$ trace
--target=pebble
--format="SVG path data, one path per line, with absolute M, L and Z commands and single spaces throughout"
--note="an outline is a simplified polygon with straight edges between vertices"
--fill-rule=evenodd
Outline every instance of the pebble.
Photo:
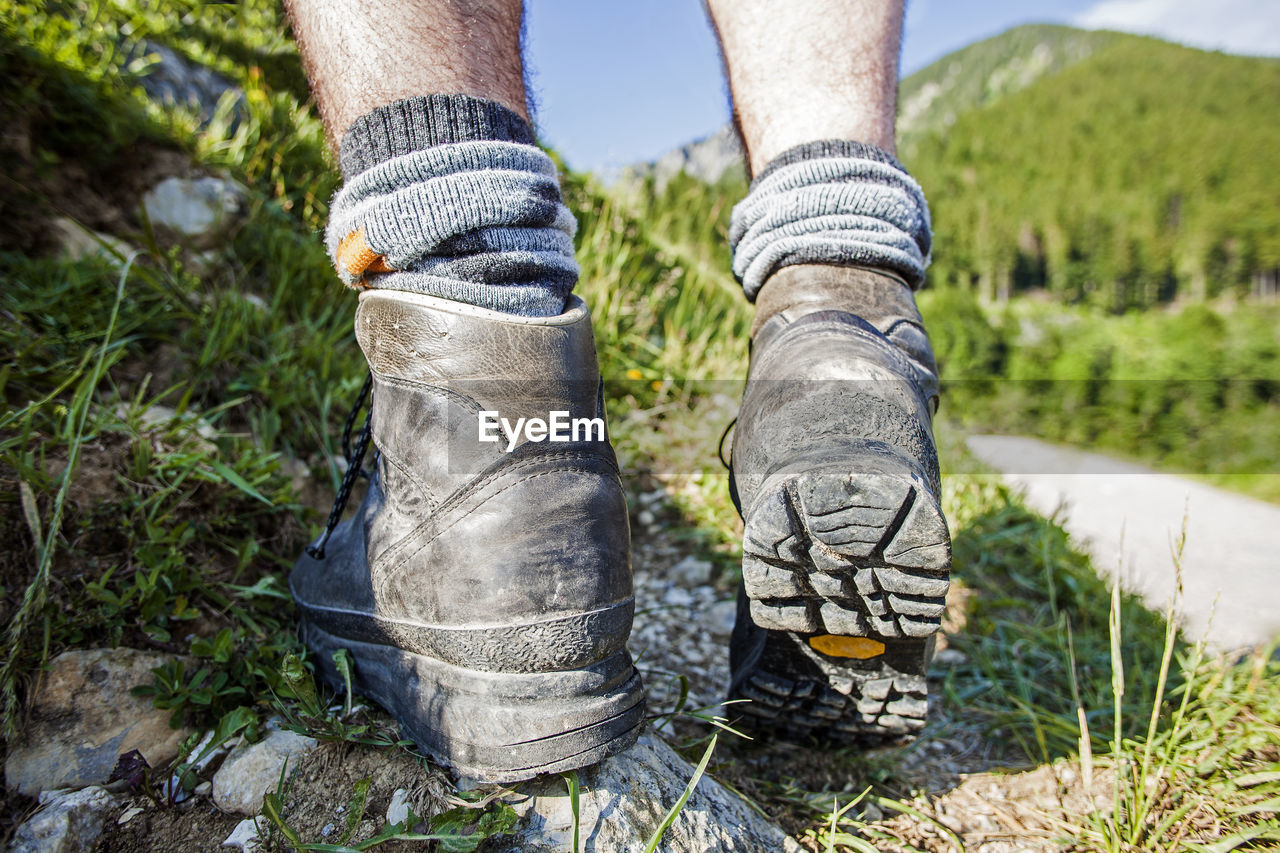
M 222 843 L 221 847 L 238 848 L 247 853 L 257 850 L 261 842 L 258 832 L 258 828 L 254 818 L 248 818 L 238 823 L 229 836 Z
M 704 585 L 710 582 L 713 567 L 711 562 L 699 559 L 691 555 L 676 563 L 669 569 L 668 574 L 672 579 L 689 586 L 695 586 Z
M 401 824 L 409 818 L 410 804 L 407 789 L 399 788 L 393 792 L 386 814 L 386 824 Z
M 236 225 L 241 221 L 246 211 L 246 190 L 233 181 L 211 176 L 192 179 L 170 176 L 159 182 L 143 196 L 142 205 L 147 219 L 154 228 L 172 234 L 183 242 L 202 249 L 216 244 Z
M 57 217 L 51 224 L 51 229 L 59 248 L 58 253 L 61 259 L 73 262 L 88 258 L 101 258 L 117 269 L 123 268 L 125 261 L 137 250 L 126 242 L 115 237 L 88 229 L 69 217 Z
M 16 829 L 9 849 L 10 853 L 75 853 L 92 850 L 103 831 L 109 812 L 116 807 L 116 798 L 102 787 L 94 786 L 74 791 L 47 791 L 41 797 L 42 808 Z
M 672 586 L 663 597 L 664 604 L 675 607 L 685 607 L 693 603 L 695 599 L 691 592 L 681 587 Z
M 967 656 L 955 649 L 948 648 L 940 650 L 936 653 L 933 659 L 933 664 L 942 667 L 950 668 L 963 665 L 968 662 Z
M 222 810 L 253 816 L 260 811 L 265 794 L 275 790 L 287 761 L 289 768 L 296 768 L 299 760 L 317 745 L 316 740 L 285 730 L 268 731 L 262 740 L 254 744 L 243 744 L 232 751 L 213 778 L 213 801 Z

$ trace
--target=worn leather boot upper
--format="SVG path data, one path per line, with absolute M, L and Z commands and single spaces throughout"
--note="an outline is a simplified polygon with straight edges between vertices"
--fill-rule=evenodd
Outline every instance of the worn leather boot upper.
M 928 705 L 926 667 L 945 604 L 951 544 L 939 501 L 939 471 L 930 425 L 939 393 L 936 365 L 909 288 L 897 277 L 868 269 L 823 266 L 790 266 L 772 275 L 759 294 L 749 375 L 733 441 L 731 487 L 744 521 L 743 582 L 731 648 L 731 698 L 750 700 L 739 707 L 745 722 L 789 737 L 870 740 L 898 737 L 923 728 Z
M 559 318 L 525 318 L 416 294 L 374 289 L 361 294 L 355 331 L 373 372 L 372 435 L 377 452 L 375 474 L 355 518 L 337 528 L 323 560 L 302 558 L 290 581 L 306 620 L 334 635 L 392 646 L 470 670 L 529 673 L 585 668 L 624 649 L 632 615 L 628 521 L 615 457 L 604 432 L 598 373 L 588 312 L 576 296 Z M 498 441 L 480 441 L 481 412 L 492 412 L 514 424 L 518 418 L 580 422 L 576 441 L 570 428 L 561 430 L 571 441 L 525 441 L 506 453 L 510 439 L 497 427 Z M 599 418 L 600 428 L 588 429 L 587 421 Z
M 782 268 L 768 280 L 758 296 L 752 334 L 752 356 L 748 383 L 734 437 L 733 470 L 736 491 L 744 513 L 761 483 L 778 463 L 796 456 L 821 456 L 857 446 L 888 452 L 911 460 L 936 493 L 939 477 L 930 423 L 939 403 L 937 365 L 911 290 L 900 278 L 885 272 L 863 268 L 799 265 Z

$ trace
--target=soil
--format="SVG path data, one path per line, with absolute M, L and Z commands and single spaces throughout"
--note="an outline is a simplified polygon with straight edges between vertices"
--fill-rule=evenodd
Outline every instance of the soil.
M 364 778 L 370 781 L 363 814 L 348 842 L 359 842 L 376 834 L 382 828 L 394 791 L 404 788 L 414 814 L 431 815 L 453 807 L 449 794 L 455 789 L 445 772 L 415 754 L 348 743 L 325 743 L 301 761 L 286 790 L 283 818 L 307 842 L 338 843 L 345 832 L 355 785 Z M 149 853 L 223 851 L 222 843 L 245 816 L 221 813 L 208 797 L 199 797 L 173 808 L 156 808 L 143 798 L 120 808 L 121 815 L 131 806 L 151 806 L 124 825 L 112 823 L 94 849 L 103 853 Z M 390 853 L 423 849 L 421 844 L 404 843 L 382 844 L 376 849 Z M 260 819 L 260 826 L 267 827 L 267 820 Z
M 145 141 L 117 151 L 112 161 L 90 171 L 73 159 L 61 158 L 54 169 L 42 162 L 38 123 L 29 112 L 13 116 L 0 135 L 0 157 L 8 166 L 0 176 L 0 213 L 8 214 L 0 217 L 0 248 L 38 256 L 56 248 L 50 222 L 57 217 L 68 217 L 93 230 L 122 236 L 141 231 L 136 212 L 146 190 L 168 176 L 194 176 L 198 174 L 187 155 Z

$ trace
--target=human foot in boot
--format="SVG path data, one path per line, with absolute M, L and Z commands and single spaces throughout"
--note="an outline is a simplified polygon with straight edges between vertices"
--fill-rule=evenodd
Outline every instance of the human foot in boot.
M 371 289 L 361 294 L 355 331 L 373 372 L 371 428 L 376 463 L 366 497 L 354 518 L 334 528 L 321 556 L 301 557 L 289 580 L 303 617 L 302 634 L 324 676 L 340 685 L 332 654 L 346 648 L 354 663 L 355 688 L 387 708 L 423 750 L 468 776 L 503 782 L 589 765 L 634 743 L 644 708 L 642 686 L 625 646 L 633 616 L 627 515 L 615 457 L 604 430 L 598 373 L 588 311 L 576 296 L 558 317 L 521 317 L 420 294 Z M 564 421 L 554 436 L 523 430 L 523 443 L 491 425 L 496 417 Z
M 823 265 L 786 266 L 769 277 L 758 295 L 749 378 L 733 441 L 732 489 L 745 523 L 742 588 L 731 648 L 732 698 L 751 700 L 738 706 L 745 724 L 794 738 L 814 736 L 851 740 L 894 738 L 922 728 L 927 710 L 926 669 L 943 612 L 950 564 L 950 536 L 940 508 L 938 464 L 931 429 L 938 391 L 936 365 L 909 287 L 898 277 L 875 270 Z

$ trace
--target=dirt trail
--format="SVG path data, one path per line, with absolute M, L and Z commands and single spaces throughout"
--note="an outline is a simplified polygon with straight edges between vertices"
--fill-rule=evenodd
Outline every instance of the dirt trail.
M 982 462 L 1003 474 L 1006 481 L 1024 490 L 1030 506 L 1048 515 L 1062 509 L 1065 529 L 1091 553 L 1100 572 L 1114 573 L 1119 564 L 1123 586 L 1139 595 L 1153 608 L 1163 610 L 1176 588 L 1172 549 L 1186 514 L 1187 531 L 1183 562 L 1184 600 L 1182 626 L 1186 640 L 1205 638 L 1218 650 L 1263 646 L 1280 635 L 1280 507 L 1212 487 L 1181 476 L 1159 473 L 1131 463 L 1022 437 L 982 435 L 968 438 L 967 448 Z

